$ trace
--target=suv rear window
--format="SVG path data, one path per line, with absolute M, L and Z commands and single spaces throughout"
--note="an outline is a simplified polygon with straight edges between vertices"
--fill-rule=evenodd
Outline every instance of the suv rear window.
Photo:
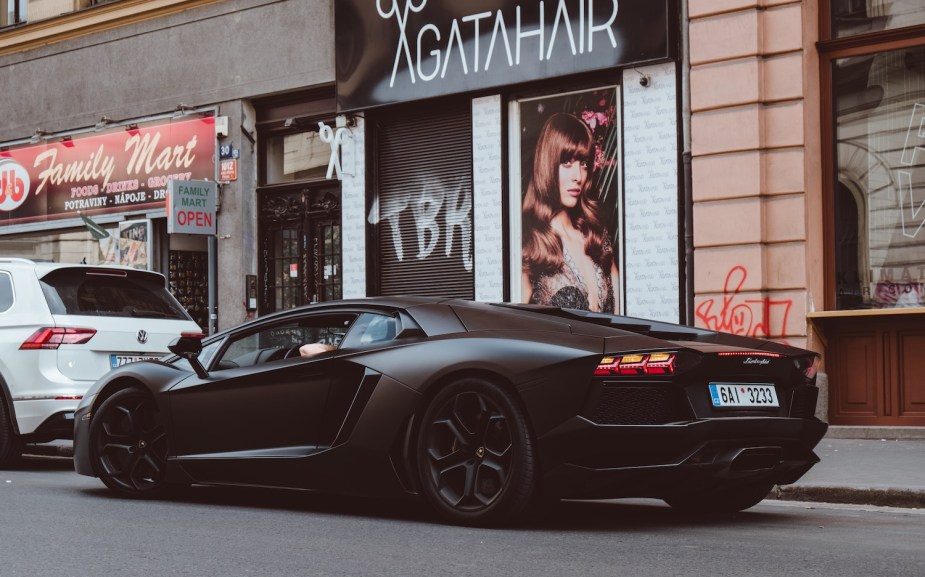
M 191 320 L 190 316 L 163 286 L 163 276 L 141 271 L 93 269 L 66 269 L 52 271 L 41 279 L 42 287 L 52 314 L 100 316 L 159 318 Z

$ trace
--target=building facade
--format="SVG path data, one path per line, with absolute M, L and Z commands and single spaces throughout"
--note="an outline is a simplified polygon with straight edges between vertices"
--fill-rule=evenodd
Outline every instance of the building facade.
M 0 3 L 0 77 L 7 92 L 0 127 L 0 256 L 117 262 L 159 270 L 206 330 L 229 327 L 257 315 L 311 302 L 369 295 L 418 293 L 493 300 L 554 302 L 778 340 L 820 351 L 826 391 L 819 413 L 833 424 L 922 428 L 925 420 L 925 341 L 925 194 L 921 186 L 925 14 L 913 0 L 570 0 L 556 1 L 339 0 L 7 0 Z M 581 234 L 592 238 L 596 257 L 586 267 L 564 258 L 558 276 L 536 248 L 549 233 L 538 191 L 555 126 L 578 127 L 563 163 L 584 169 Z M 165 197 L 177 198 L 173 181 L 214 182 L 215 211 L 186 210 L 181 218 L 214 222 L 214 234 L 182 234 Z
M 838 426 L 920 427 L 925 424 L 925 367 L 920 352 L 925 344 L 923 200 L 920 147 L 923 88 L 919 55 L 925 47 L 925 14 L 919 2 L 902 0 L 730 1 L 690 1 L 691 136 L 693 163 L 696 316 L 698 325 L 803 343 L 823 353 L 823 382 L 827 384 L 826 419 Z

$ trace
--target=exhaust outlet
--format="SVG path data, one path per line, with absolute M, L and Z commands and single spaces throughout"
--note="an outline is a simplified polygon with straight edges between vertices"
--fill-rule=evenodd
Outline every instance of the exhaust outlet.
M 749 472 L 768 471 L 774 469 L 781 461 L 782 447 L 754 447 L 740 450 L 733 458 L 729 466 L 730 472 Z

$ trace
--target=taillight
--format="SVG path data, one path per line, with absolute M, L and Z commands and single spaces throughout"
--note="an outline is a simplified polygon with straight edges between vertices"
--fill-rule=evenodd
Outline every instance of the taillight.
M 43 349 L 56 349 L 63 344 L 83 344 L 89 341 L 95 334 L 97 330 L 86 328 L 56 327 L 45 327 L 37 330 L 25 341 L 20 346 L 20 350 Z
M 728 351 L 717 353 L 717 356 L 723 357 L 730 356 L 763 357 L 776 358 L 780 358 L 782 355 L 778 353 L 759 351 Z
M 612 355 L 603 357 L 595 371 L 595 376 L 635 376 L 668 375 L 675 374 L 676 368 L 676 353 L 660 352 L 659 353 L 637 354 L 630 354 L 619 356 Z
M 808 383 L 814 383 L 816 378 L 820 361 L 818 356 L 814 356 L 812 357 L 805 357 L 794 360 L 799 371 L 801 372 Z

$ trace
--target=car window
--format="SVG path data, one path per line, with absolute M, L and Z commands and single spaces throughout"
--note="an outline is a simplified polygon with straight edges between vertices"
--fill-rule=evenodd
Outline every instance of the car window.
M 0 312 L 4 312 L 10 309 L 13 304 L 13 289 L 11 276 L 5 272 L 0 272 Z
M 390 341 L 394 339 L 397 331 L 397 321 L 395 317 L 373 313 L 362 313 L 354 324 L 345 338 L 343 344 L 344 348 L 363 347 Z
M 94 273 L 92 269 L 65 269 L 54 270 L 41 279 L 43 291 L 52 314 L 61 314 L 102 316 L 159 318 L 191 320 L 188 314 L 159 281 L 160 276 L 132 271 L 122 271 L 105 274 Z
M 251 366 L 300 356 L 299 347 L 306 344 L 317 343 L 339 347 L 346 333 L 357 316 L 352 314 L 327 314 L 302 317 L 262 327 L 255 331 L 241 333 L 230 337 L 228 345 L 221 354 L 215 365 L 214 370 Z

